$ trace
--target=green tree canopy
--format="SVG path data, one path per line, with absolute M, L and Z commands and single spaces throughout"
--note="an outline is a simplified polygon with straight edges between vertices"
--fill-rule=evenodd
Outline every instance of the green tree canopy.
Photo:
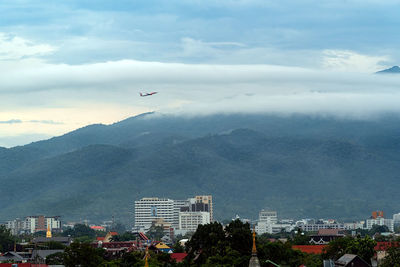
M 12 250 L 14 245 L 15 240 L 11 233 L 9 229 L 7 229 L 4 225 L 0 225 L 0 251 L 2 252 L 6 252 Z
M 355 238 L 351 237 L 347 237 L 339 238 L 330 242 L 324 252 L 323 257 L 327 259 L 332 259 L 336 260 L 345 254 L 354 254 L 359 256 L 368 263 L 371 263 L 371 259 L 374 254 L 374 249 L 376 242 L 368 236 L 364 237 L 357 237 Z
M 78 265 L 85 267 L 98 267 L 105 261 L 103 260 L 104 252 L 102 249 L 94 248 L 89 244 L 87 243 L 73 242 L 70 246 L 65 249 L 64 256 L 63 260 L 66 267 L 74 267 Z
M 96 237 L 96 231 L 92 229 L 88 226 L 83 224 L 76 224 L 73 228 L 65 230 L 63 233 L 64 236 L 70 236 L 74 238 L 79 237 L 83 237 L 85 236 L 93 239 L 94 238 Z

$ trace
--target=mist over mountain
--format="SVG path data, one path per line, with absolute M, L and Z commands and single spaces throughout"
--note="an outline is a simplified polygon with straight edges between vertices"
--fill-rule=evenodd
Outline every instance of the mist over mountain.
M 0 148 L 0 221 L 34 214 L 61 215 L 66 219 L 77 220 L 85 218 L 95 220 L 108 219 L 114 215 L 118 220 L 131 224 L 133 220 L 133 202 L 139 198 L 156 196 L 180 199 L 200 194 L 210 194 L 214 196 L 216 219 L 232 218 L 236 213 L 243 217 L 256 218 L 259 210 L 268 207 L 278 211 L 279 217 L 333 217 L 341 219 L 359 219 L 367 217 L 372 210 L 381 209 L 389 215 L 400 210 L 400 196 L 397 189 L 399 179 L 400 119 L 397 115 L 388 115 L 372 120 L 359 120 L 299 115 L 279 116 L 256 114 L 223 114 L 193 117 L 147 113 L 110 125 L 90 125 L 61 136 L 23 146 L 8 149 Z
M 380 71 L 377 72 L 377 74 L 399 74 L 400 72 L 400 67 L 398 66 L 393 66 L 393 67 Z

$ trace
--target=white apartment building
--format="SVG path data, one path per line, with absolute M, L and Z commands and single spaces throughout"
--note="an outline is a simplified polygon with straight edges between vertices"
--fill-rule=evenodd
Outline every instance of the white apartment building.
M 316 232 L 322 229 L 335 229 L 344 230 L 346 229 L 346 225 L 342 223 L 332 223 L 324 224 L 326 223 L 322 223 L 318 224 L 309 224 L 299 225 L 299 227 L 302 231 L 307 232 Z
M 294 224 L 286 223 L 279 223 L 273 224 L 269 223 L 266 221 L 259 221 L 255 227 L 255 229 L 256 233 L 260 235 L 265 233 L 274 234 L 281 232 L 283 230 L 287 232 L 288 232 L 292 231 L 295 227 L 294 228 Z
M 394 214 L 393 217 L 393 223 L 396 224 L 400 224 L 400 213 L 396 213 L 398 214 Z
M 158 218 L 163 218 L 165 222 L 173 224 L 174 222 L 174 201 L 170 199 L 164 198 L 159 198 L 156 197 L 152 198 L 143 198 L 135 202 L 135 221 L 134 225 L 135 230 L 140 231 L 144 231 L 142 232 L 148 231 L 151 226 L 153 221 L 154 221 Z
M 278 220 L 277 216 L 277 212 L 275 211 L 269 211 L 262 209 L 259 213 L 259 222 L 266 222 L 270 224 L 277 224 Z
M 386 226 L 388 227 L 389 231 L 393 232 L 394 230 L 394 223 L 393 219 L 386 219 L 382 217 L 378 217 L 376 218 L 367 219 L 366 222 L 366 229 L 372 229 L 373 225 Z
M 179 226 L 179 213 L 180 213 L 182 208 L 186 210 L 184 211 L 189 211 L 190 200 L 174 200 L 173 206 L 174 212 L 174 217 L 172 225 L 176 230 Z
M 6 227 L 11 230 L 12 234 L 29 233 L 34 233 L 40 231 L 47 231 L 48 227 L 52 232 L 61 232 L 62 225 L 61 223 L 60 216 L 56 216 L 48 217 L 41 215 L 31 216 L 26 217 L 22 220 L 18 219 L 13 220 L 6 223 Z
M 179 229 L 181 230 L 193 232 L 197 229 L 198 225 L 201 225 L 210 223 L 210 214 L 209 212 L 205 212 L 199 211 L 201 212 L 180 212 L 179 215 Z

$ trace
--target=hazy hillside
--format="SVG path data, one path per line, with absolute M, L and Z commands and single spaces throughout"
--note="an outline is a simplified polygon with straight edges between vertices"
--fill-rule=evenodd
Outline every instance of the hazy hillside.
M 312 217 L 365 218 L 373 209 L 382 209 L 389 214 L 400 211 L 400 195 L 397 190 L 399 176 L 400 119 L 394 116 L 368 121 L 340 120 L 332 118 L 316 118 L 299 116 L 285 117 L 258 115 L 216 115 L 207 117 L 185 118 L 149 114 L 131 118 L 112 125 L 92 125 L 56 138 L 9 149 L 0 149 L 0 221 L 32 214 L 62 215 L 69 219 L 106 219 L 114 215 L 117 219 L 127 223 L 132 220 L 133 202 L 140 197 L 149 196 L 184 198 L 197 194 L 214 194 L 216 217 L 221 219 L 233 217 L 237 212 L 242 216 L 256 218 L 259 209 L 267 207 L 275 209 L 284 217 Z

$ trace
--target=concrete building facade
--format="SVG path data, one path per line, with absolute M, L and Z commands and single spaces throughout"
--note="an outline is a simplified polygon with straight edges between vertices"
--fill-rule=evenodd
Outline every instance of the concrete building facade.
M 148 231 L 152 224 L 152 222 L 159 218 L 163 218 L 165 222 L 173 224 L 174 222 L 174 201 L 170 199 L 164 198 L 159 198 L 155 197 L 153 198 L 143 198 L 135 202 L 135 219 L 134 226 L 135 230 L 143 232 Z
M 185 231 L 192 232 L 196 231 L 197 227 L 200 225 L 206 224 L 210 223 L 210 219 L 211 217 L 209 212 L 205 212 L 199 211 L 201 212 L 180 212 L 179 215 L 179 229 Z

